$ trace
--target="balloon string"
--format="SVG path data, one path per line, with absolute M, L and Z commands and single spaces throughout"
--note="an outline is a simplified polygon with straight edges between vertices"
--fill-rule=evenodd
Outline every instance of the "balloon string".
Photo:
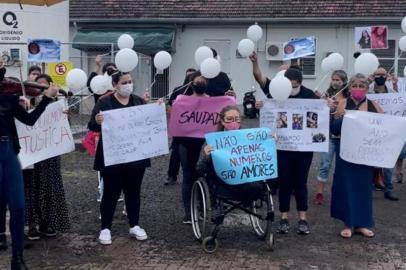
M 390 72 L 394 69 L 395 65 L 395 60 L 393 66 L 389 69 L 388 74 L 390 74 Z M 401 58 L 403 51 L 401 51 L 398 57 L 399 58 Z
M 85 100 L 93 96 L 95 94 L 93 93 L 87 96 L 82 99 L 82 98 L 78 101 L 68 106 L 68 110 L 69 109 L 75 106 Z
M 175 89 L 167 94 L 167 95 L 162 96 L 161 98 L 167 98 L 171 95 L 176 92 L 178 92 L 183 89 L 185 89 L 182 94 L 184 95 L 187 92 L 188 88 L 192 83 L 193 82 L 190 82 L 186 84 L 176 89 Z
M 118 50 L 113 50 L 115 51 L 111 51 L 107 53 L 99 55 L 102 57 L 105 56 L 112 54 L 115 54 L 113 53 L 120 51 Z
M 319 88 L 325 80 L 329 75 L 329 72 L 324 75 L 324 76 L 318 84 L 315 89 L 317 92 L 319 89 Z

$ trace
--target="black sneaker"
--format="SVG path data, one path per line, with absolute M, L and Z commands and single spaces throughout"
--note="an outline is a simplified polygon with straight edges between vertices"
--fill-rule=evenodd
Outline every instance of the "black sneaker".
M 0 250 L 7 250 L 7 239 L 5 233 L 1 233 L 3 234 L 0 234 Z
M 40 240 L 40 235 L 37 229 L 36 228 L 32 228 L 28 230 L 27 236 L 26 234 L 28 240 L 32 241 L 36 240 Z
M 40 226 L 39 229 L 39 233 L 47 237 L 55 237 L 56 235 L 56 231 L 48 227 L 42 226 Z
M 184 223 L 182 224 L 192 224 L 191 217 L 187 216 L 185 216 L 182 222 Z
M 383 191 L 385 187 L 379 184 L 375 184 L 374 186 L 376 191 Z
M 22 255 L 15 255 L 12 257 L 11 264 L 11 270 L 28 270 L 27 266 L 26 266 Z
M 397 183 L 402 184 L 403 182 L 403 174 L 401 173 L 397 175 L 396 174 L 396 179 Z
M 297 233 L 303 235 L 308 235 L 310 233 L 309 226 L 306 220 L 299 220 L 298 222 L 298 226 Z
M 177 184 L 177 182 L 176 178 L 172 177 L 168 177 L 164 183 L 165 186 L 173 185 Z
M 399 201 L 399 198 L 394 196 L 392 193 L 393 192 L 385 192 L 384 197 L 384 198 L 389 200 L 392 201 Z
M 277 229 L 277 233 L 282 234 L 287 234 L 289 231 L 289 224 L 288 219 L 281 219 L 279 225 Z

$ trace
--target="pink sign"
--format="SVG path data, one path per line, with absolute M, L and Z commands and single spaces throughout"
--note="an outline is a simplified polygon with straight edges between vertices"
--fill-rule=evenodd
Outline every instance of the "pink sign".
M 171 111 L 171 114 L 169 128 L 169 135 L 175 137 L 185 137 L 204 138 L 206 133 L 217 131 L 217 124 L 219 120 L 219 112 L 225 107 L 229 105 L 236 105 L 236 101 L 234 97 L 227 96 L 213 97 L 202 97 L 179 95 L 173 104 Z

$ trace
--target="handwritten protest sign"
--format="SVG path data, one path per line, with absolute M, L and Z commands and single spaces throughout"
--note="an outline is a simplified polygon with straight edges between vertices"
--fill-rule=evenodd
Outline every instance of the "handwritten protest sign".
M 266 99 L 260 114 L 260 126 L 269 128 L 276 131 L 277 139 L 277 150 L 313 152 L 328 152 L 329 128 L 329 109 L 325 101 L 321 100 L 307 99 L 289 99 L 282 103 L 276 101 L 271 99 Z
M 304 37 L 306 38 L 293 39 L 283 44 L 284 51 L 283 52 L 283 61 L 287 60 L 294 59 L 315 54 L 316 50 L 316 44 L 315 37 Z
M 174 102 L 172 107 L 169 128 L 169 132 L 170 136 L 179 137 L 187 137 L 204 138 L 206 133 L 217 131 L 217 126 L 219 119 L 219 112 L 225 107 L 229 105 L 237 105 L 234 97 L 225 96 L 215 97 L 200 97 L 181 95 L 180 94 Z
M 406 139 L 406 118 L 402 117 L 382 114 L 358 111 L 347 111 L 344 117 L 341 133 L 340 157 L 349 162 L 371 166 L 387 168 L 393 168 L 398 158 Z
M 148 104 L 120 109 L 111 110 L 103 112 L 104 118 L 102 126 L 103 146 L 105 166 L 126 163 L 153 157 L 169 153 L 167 135 L 166 115 L 164 106 L 156 104 Z
M 40 161 L 74 151 L 75 146 L 71 130 L 68 122 L 67 115 L 63 113 L 64 105 L 64 101 L 60 100 L 49 105 L 37 121 L 34 126 L 28 126 L 22 123 L 17 120 L 15 121 L 21 147 L 19 157 L 22 167 L 25 168 Z
M 253 129 L 249 129 L 221 132 L 217 132 L 206 134 L 206 140 L 208 144 L 212 146 L 214 150 L 211 155 L 214 166 L 217 176 L 230 185 L 235 185 L 269 179 L 277 178 L 278 174 L 277 169 L 276 145 L 271 133 L 271 130 L 267 128 L 257 128 Z
M 60 62 L 61 48 L 60 49 L 61 44 L 60 41 L 56 40 L 48 39 L 28 39 L 28 61 L 31 62 Z
M 368 99 L 369 99 L 378 103 L 383 109 L 385 113 L 386 114 L 406 117 L 406 93 L 386 93 L 384 94 L 371 94 L 367 95 Z

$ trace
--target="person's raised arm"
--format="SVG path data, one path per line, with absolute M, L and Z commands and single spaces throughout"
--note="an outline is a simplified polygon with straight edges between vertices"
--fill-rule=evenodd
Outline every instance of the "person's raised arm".
M 256 52 L 253 52 L 249 57 L 253 65 L 253 74 L 255 79 L 261 87 L 262 88 L 264 88 L 266 85 L 266 78 L 262 73 L 259 66 L 257 59 L 257 55 Z

